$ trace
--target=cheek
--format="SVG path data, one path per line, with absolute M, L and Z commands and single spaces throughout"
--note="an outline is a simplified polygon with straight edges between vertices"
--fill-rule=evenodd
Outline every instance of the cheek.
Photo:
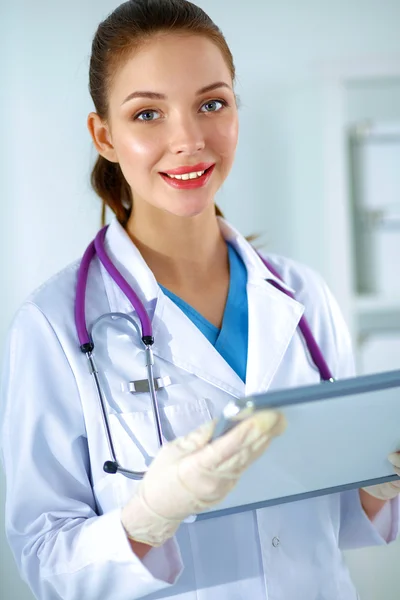
M 231 121 L 229 122 L 220 122 L 213 130 L 212 135 L 214 148 L 220 156 L 230 162 L 233 161 L 238 139 L 238 125 L 237 121 Z
M 119 143 L 117 152 L 120 166 L 125 178 L 135 193 L 144 194 L 149 184 L 149 173 L 157 162 L 160 150 L 160 144 L 151 136 L 136 135 L 134 136 L 127 136 Z
M 129 157 L 137 159 L 141 161 L 145 161 L 149 159 L 154 153 L 154 145 L 149 140 L 134 138 L 136 139 L 128 140 L 123 144 L 123 153 L 129 160 Z
M 151 168 L 153 164 L 157 161 L 160 148 L 160 144 L 158 143 L 157 136 L 145 134 L 147 132 L 135 132 L 135 135 L 125 136 L 120 143 L 117 151 L 122 163 L 124 160 L 125 167 L 131 170 L 140 165 L 140 170 L 147 166 Z

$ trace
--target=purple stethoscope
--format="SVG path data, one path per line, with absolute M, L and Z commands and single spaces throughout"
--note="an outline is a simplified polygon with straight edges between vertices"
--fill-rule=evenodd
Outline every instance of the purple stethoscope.
M 131 479 L 138 480 L 142 479 L 146 472 L 136 472 L 123 467 L 117 459 L 110 426 L 106 404 L 100 382 L 98 371 L 93 356 L 94 344 L 87 330 L 85 314 L 85 300 L 89 269 L 92 260 L 96 255 L 108 273 L 131 303 L 139 318 L 141 325 L 141 338 L 145 348 L 147 380 L 142 380 L 130 382 L 129 391 L 133 393 L 149 392 L 159 447 L 163 446 L 163 435 L 159 407 L 157 399 L 157 390 L 167 386 L 170 382 L 169 378 L 154 378 L 153 366 L 154 362 L 152 347 L 154 340 L 151 321 L 141 301 L 135 292 L 112 262 L 106 252 L 104 242 L 108 225 L 100 230 L 83 255 L 78 272 L 75 305 L 75 322 L 81 350 L 87 356 L 90 373 L 93 377 L 98 397 L 110 454 L 112 459 L 105 462 L 103 468 L 106 473 L 112 474 L 119 473 Z M 311 357 L 320 374 L 321 381 L 334 382 L 332 375 L 311 331 L 306 319 L 303 315 L 299 322 L 299 326 Z M 227 420 L 233 416 L 236 421 L 248 416 L 257 408 L 251 401 L 244 399 L 233 400 L 234 408 L 233 413 L 231 401 L 227 406 L 228 410 L 224 412 L 223 417 Z M 279 290 L 295 300 L 294 295 L 274 280 L 266 280 Z M 276 278 L 283 280 L 269 262 L 259 255 L 264 264 Z M 132 317 L 119 313 L 111 313 L 107 316 L 123 317 L 132 322 Z

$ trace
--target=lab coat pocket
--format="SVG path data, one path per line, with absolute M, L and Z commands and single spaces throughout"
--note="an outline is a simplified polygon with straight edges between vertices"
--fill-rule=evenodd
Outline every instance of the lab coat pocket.
M 206 399 L 199 398 L 189 401 L 183 404 L 169 405 L 164 408 L 165 424 L 163 423 L 164 434 L 168 442 L 169 441 L 185 435 L 212 419 L 210 409 Z
M 110 413 L 110 424 L 117 457 L 121 465 L 131 470 L 138 471 L 145 471 L 159 450 L 159 446 L 153 412 L 152 410 L 124 413 Z M 183 436 L 212 418 L 206 399 L 196 398 L 183 403 L 160 406 L 160 418 L 165 442 L 171 441 L 177 437 Z
M 123 467 L 136 472 L 146 472 L 152 460 L 158 452 L 159 448 L 152 410 L 124 413 L 109 413 L 109 419 L 116 455 L 119 462 Z M 164 437 L 166 442 L 186 434 L 212 419 L 212 417 L 207 401 L 202 398 L 193 398 L 182 404 L 174 404 L 159 407 Z M 118 474 L 116 475 L 106 475 L 104 479 L 99 482 L 96 496 L 103 510 L 109 510 L 118 506 L 123 506 L 133 494 L 139 482 Z

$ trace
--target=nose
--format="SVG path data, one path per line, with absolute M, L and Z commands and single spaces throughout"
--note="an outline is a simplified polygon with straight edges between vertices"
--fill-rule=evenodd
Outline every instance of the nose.
M 205 138 L 203 130 L 196 116 L 181 116 L 178 118 L 174 119 L 173 124 L 171 121 L 170 142 L 170 149 L 173 154 L 178 154 L 193 155 L 204 149 L 205 145 Z

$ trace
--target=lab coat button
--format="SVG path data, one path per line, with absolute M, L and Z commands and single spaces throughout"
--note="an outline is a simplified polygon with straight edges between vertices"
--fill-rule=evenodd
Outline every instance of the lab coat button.
M 274 537 L 272 540 L 272 545 L 276 548 L 278 545 L 279 547 L 280 541 L 278 537 Z

